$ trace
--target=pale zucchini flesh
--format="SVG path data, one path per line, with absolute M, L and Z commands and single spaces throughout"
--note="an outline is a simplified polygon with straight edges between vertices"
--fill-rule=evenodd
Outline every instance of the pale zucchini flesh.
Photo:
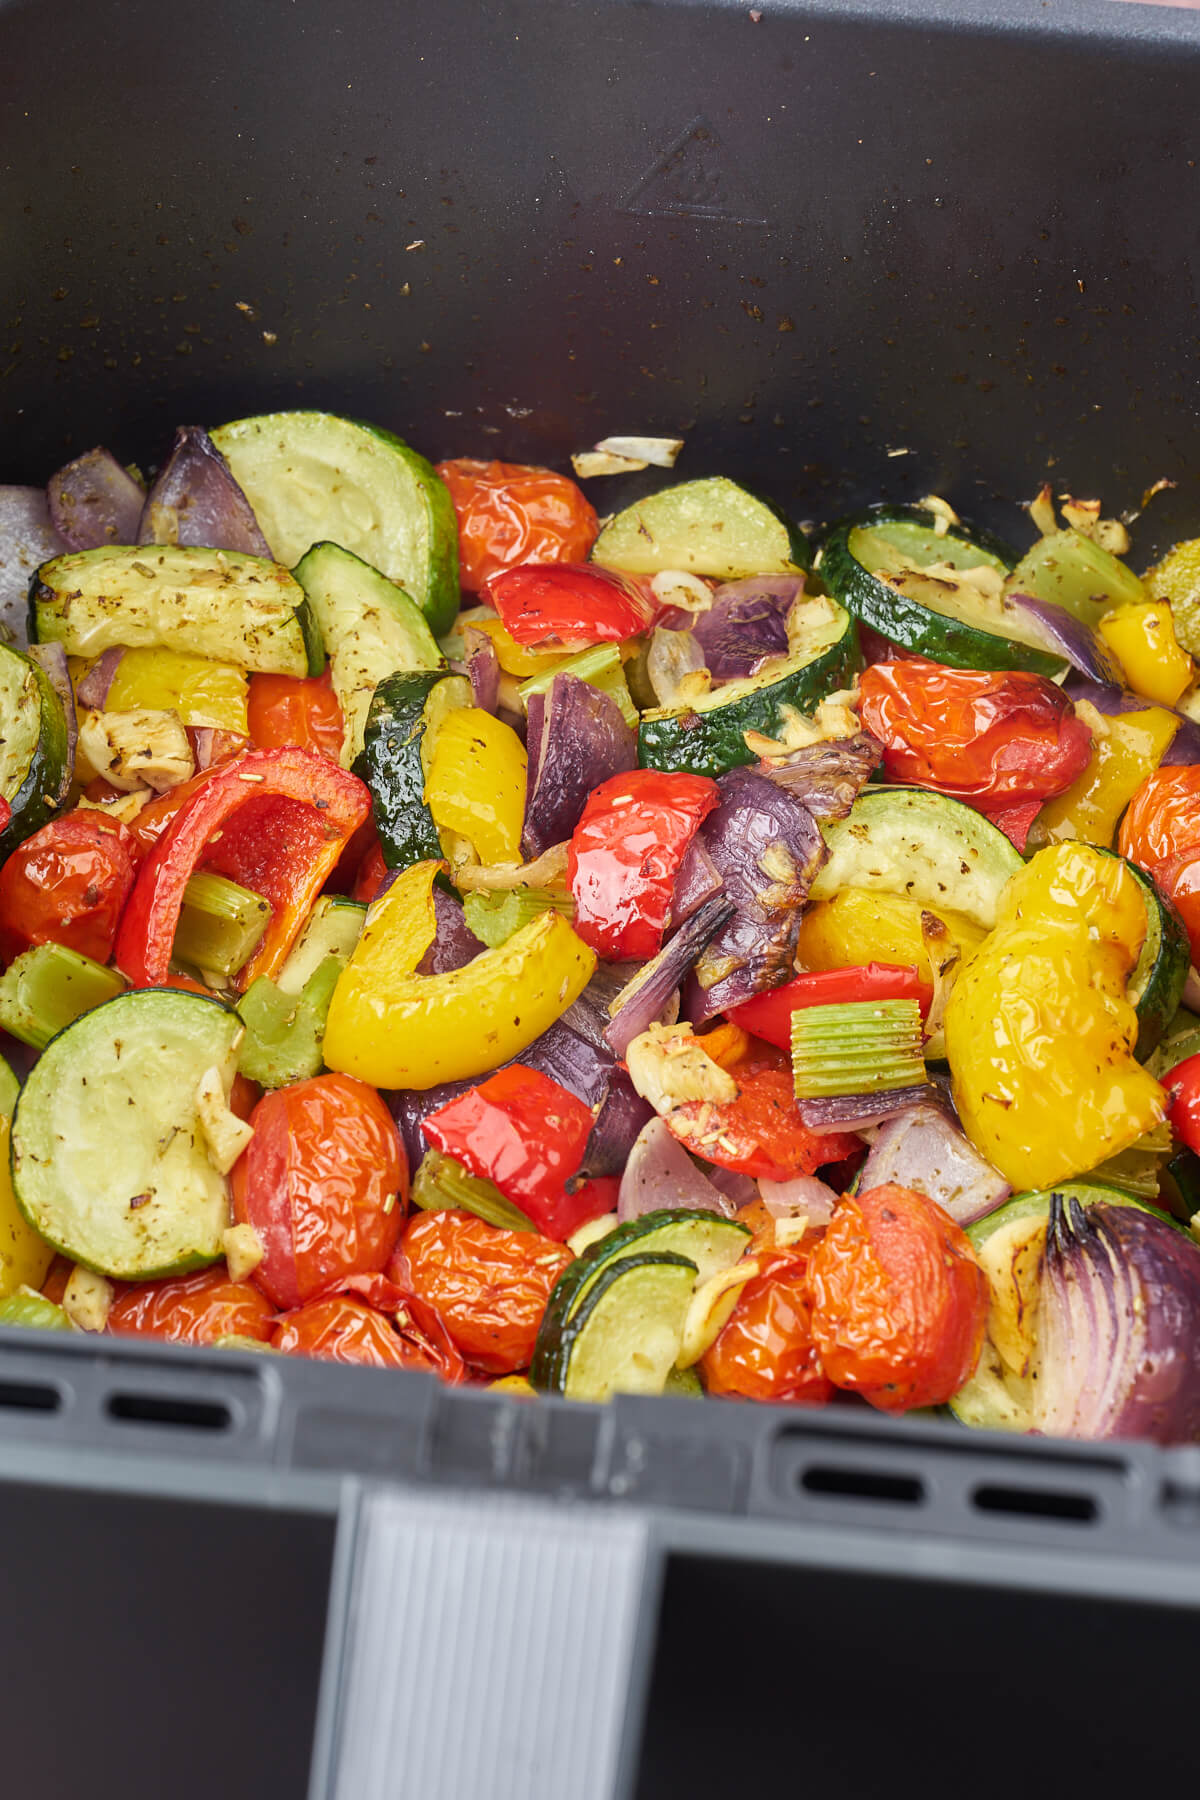
M 150 545 L 133 548 L 110 546 L 64 555 L 41 566 L 30 592 L 30 631 L 38 641 L 59 641 L 71 656 L 94 657 L 109 648 L 169 648 L 252 671 L 301 677 L 320 672 L 324 654 L 302 588 L 281 564 L 235 552 L 168 545 Z
M 235 1074 L 240 1021 L 217 1000 L 168 988 L 126 993 L 84 1014 L 54 1038 L 33 1068 L 19 1098 L 12 1131 L 12 1181 L 23 1215 L 47 1242 L 85 1267 L 112 1278 L 139 1280 L 179 1272 L 216 1261 L 222 1253 L 222 1234 L 229 1222 L 228 1182 L 209 1159 L 196 1093 L 206 1071 L 217 1067 L 227 1096 Z
M 650 575 L 667 570 L 680 570 L 725 581 L 757 573 L 794 573 L 808 565 L 807 541 L 768 504 L 725 476 L 680 483 L 638 501 L 617 515 L 601 532 L 591 552 L 591 561 L 633 573 Z

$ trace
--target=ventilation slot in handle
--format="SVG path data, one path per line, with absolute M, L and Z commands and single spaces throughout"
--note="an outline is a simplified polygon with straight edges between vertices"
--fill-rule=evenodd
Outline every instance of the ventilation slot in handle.
M 803 1470 L 798 1484 L 804 1492 L 825 1498 L 860 1500 L 906 1505 L 921 1505 L 926 1499 L 925 1484 L 919 1477 L 849 1466 L 816 1465 Z
M 51 1414 L 60 1411 L 62 1404 L 62 1395 L 57 1388 L 43 1383 L 4 1381 L 0 1383 L 0 1409 Z
M 1093 1524 L 1099 1517 L 1099 1507 L 1095 1498 L 1087 1493 L 1035 1488 L 1012 1487 L 992 1484 L 974 1488 L 970 1499 L 976 1510 L 987 1513 L 1083 1524 Z
M 229 1406 L 223 1401 L 189 1399 L 163 1394 L 118 1392 L 111 1395 L 106 1402 L 106 1411 L 113 1420 L 212 1432 L 223 1432 L 232 1428 L 233 1418 Z

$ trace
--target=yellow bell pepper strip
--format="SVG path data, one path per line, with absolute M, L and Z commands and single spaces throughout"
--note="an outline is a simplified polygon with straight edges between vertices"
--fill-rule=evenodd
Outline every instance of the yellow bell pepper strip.
M 127 649 L 121 654 L 103 703 L 105 711 L 150 710 L 175 711 L 186 726 L 224 730 L 247 737 L 247 677 L 240 669 L 199 656 L 158 647 Z M 98 659 L 71 658 L 72 671 L 77 686 Z
M 1180 724 L 1174 715 L 1158 707 L 1104 718 L 1084 702 L 1076 710 L 1086 713 L 1086 722 L 1094 735 L 1092 759 L 1071 787 L 1045 803 L 1030 833 L 1030 847 L 1076 840 L 1108 848 L 1112 845 L 1120 817 L 1136 791 L 1160 763 Z
M 482 864 L 519 862 L 526 789 L 527 753 L 513 729 L 480 708 L 462 707 L 448 714 L 437 731 L 424 798 L 437 828 L 468 839 Z
M 910 898 L 848 887 L 831 898 L 810 905 L 801 922 L 796 952 L 796 968 L 807 971 L 829 970 L 865 965 L 872 961 L 915 968 L 921 981 L 932 983 L 934 975 L 929 955 L 929 938 L 936 935 L 946 951 L 964 963 L 983 941 L 986 933 L 965 915 L 946 909 L 934 915 Z M 933 928 L 922 931 L 923 916 Z
M 1173 707 L 1193 679 L 1195 671 L 1191 657 L 1181 648 L 1176 636 L 1170 606 L 1164 601 L 1121 606 L 1102 617 L 1098 629 L 1120 664 L 1128 687 L 1135 693 L 1166 707 Z
M 554 670 L 571 654 L 570 648 L 558 642 L 546 646 L 518 644 L 497 616 L 479 610 L 461 614 L 456 626 L 460 630 L 468 624 L 491 638 L 502 672 L 517 678 L 523 679 Z
M 515 1057 L 555 1022 L 583 991 L 595 968 L 596 958 L 558 911 L 545 911 L 496 948 L 483 952 L 459 970 L 440 976 L 420 976 L 415 970 L 437 933 L 432 891 L 441 863 L 426 860 L 403 871 L 371 909 L 362 934 L 335 988 L 326 1023 L 323 1054 L 328 1067 L 384 1088 L 427 1089 L 445 1082 L 480 1077 Z
M 1001 897 L 997 926 L 957 979 L 945 1012 L 945 1033 L 954 1097 L 964 1129 L 978 1149 L 1019 1189 L 1039 1189 L 1091 1170 L 1150 1131 L 1166 1115 L 1164 1089 L 1135 1061 L 1136 1013 L 1125 996 L 1126 980 L 1138 957 L 1145 931 L 1145 907 L 1138 885 L 1124 862 L 1077 843 L 1044 848 L 1010 880 Z

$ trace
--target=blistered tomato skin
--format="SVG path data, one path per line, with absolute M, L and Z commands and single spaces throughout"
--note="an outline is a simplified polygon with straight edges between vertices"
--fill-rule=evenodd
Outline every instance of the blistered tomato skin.
M 858 1393 L 879 1410 L 895 1412 L 943 1404 L 961 1387 L 974 1370 L 982 1344 L 989 1301 L 988 1283 L 961 1228 L 935 1203 L 915 1191 L 888 1184 L 842 1200 L 809 1262 L 813 1338 L 822 1367 L 835 1386 Z
M 460 1352 L 473 1367 L 496 1376 L 528 1368 L 553 1283 L 574 1258 L 570 1250 L 535 1233 L 496 1228 L 465 1212 L 447 1210 L 420 1214 L 412 1219 L 388 1270 L 394 1280 L 433 1306 Z
M 670 1131 L 689 1151 L 718 1166 L 758 1179 L 785 1181 L 850 1156 L 861 1144 L 856 1134 L 845 1132 L 814 1133 L 803 1124 L 796 1105 L 789 1058 L 768 1044 L 754 1043 L 749 1055 L 727 1066 L 740 1091 L 732 1102 L 686 1101 L 663 1116 Z
M 867 668 L 860 680 L 862 723 L 884 745 L 884 768 L 889 780 L 925 786 L 967 801 L 992 814 L 1040 801 L 1064 791 L 1088 765 L 1092 736 L 1056 684 L 1031 673 L 958 669 L 910 657 Z
M 465 592 L 476 593 L 490 576 L 520 563 L 581 562 L 587 557 L 598 531 L 597 514 L 580 489 L 568 478 L 546 468 L 463 458 L 437 464 L 437 472 L 449 490 L 458 522 L 460 583 Z
M 327 1074 L 266 1094 L 250 1116 L 255 1135 L 231 1173 L 235 1219 L 254 1226 L 265 1252 L 252 1278 L 279 1308 L 296 1308 L 344 1277 L 383 1270 L 400 1234 L 408 1197 L 407 1164 L 393 1120 L 375 1090 L 347 1075 Z
M 1151 875 L 1161 890 L 1178 907 L 1188 932 L 1194 964 L 1200 960 L 1200 766 L 1160 767 L 1145 780 L 1132 799 L 1120 826 L 1119 845 L 1121 853 Z
M 701 1360 L 700 1369 L 707 1392 L 718 1396 L 819 1405 L 829 1400 L 834 1390 L 821 1366 L 812 1333 L 812 1312 L 808 1283 L 808 1255 L 798 1249 L 755 1254 L 761 1270 L 743 1288 L 730 1318 Z
M 0 957 L 6 965 L 18 954 L 40 943 L 55 942 L 104 963 L 111 954 L 118 924 L 136 876 L 137 851 L 125 826 L 90 809 L 60 816 L 23 841 L 0 868 Z
M 618 643 L 648 630 L 660 608 L 647 583 L 627 575 L 590 565 L 546 564 L 526 563 L 492 576 L 484 585 L 481 598 L 495 610 L 517 644 L 538 644 L 550 637 L 580 645 L 608 642 Z
M 572 837 L 568 857 L 568 877 L 576 907 L 575 932 L 601 956 L 609 960 L 647 960 L 658 952 L 669 917 L 675 880 L 687 849 L 705 816 L 717 805 L 721 793 L 715 781 L 685 773 L 636 770 L 603 781 L 592 793 Z
M 280 1320 L 273 1335 L 273 1348 L 285 1353 L 304 1355 L 345 1364 L 390 1368 L 438 1368 L 435 1361 L 400 1335 L 385 1316 L 353 1296 L 335 1295 L 311 1302 Z
M 233 1282 L 223 1264 L 183 1276 L 124 1286 L 115 1296 L 107 1321 L 106 1331 L 115 1335 L 139 1335 L 191 1344 L 211 1344 L 228 1335 L 269 1341 L 275 1320 L 275 1309 L 268 1297 L 249 1282 Z
M 1163 1080 L 1168 1099 L 1168 1120 L 1175 1135 L 1187 1148 L 1200 1153 L 1200 1055 L 1194 1055 L 1177 1064 Z

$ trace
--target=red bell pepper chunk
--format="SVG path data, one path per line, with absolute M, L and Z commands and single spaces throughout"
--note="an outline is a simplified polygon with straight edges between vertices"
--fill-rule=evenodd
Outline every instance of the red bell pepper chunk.
M 365 784 L 324 757 L 296 748 L 250 751 L 215 770 L 176 813 L 145 858 L 123 914 L 114 949 L 116 963 L 135 988 L 168 984 L 173 943 L 187 880 L 200 867 L 223 875 L 266 897 L 273 914 L 256 953 L 237 979 L 243 988 L 258 976 L 277 972 L 350 836 L 368 816 L 372 799 Z
M 612 961 L 649 959 L 658 952 L 669 919 L 675 883 L 683 858 L 701 822 L 721 799 L 715 780 L 683 773 L 641 769 L 611 777 L 593 790 L 570 842 L 567 873 L 576 908 L 575 931 L 601 956 Z
M 526 563 L 495 573 L 483 583 L 480 600 L 494 608 L 511 637 L 520 644 L 536 644 L 550 637 L 583 643 L 618 642 L 648 630 L 661 608 L 650 588 L 636 578 L 590 565 L 557 563 Z
M 791 1050 L 791 1014 L 802 1007 L 871 1000 L 917 999 L 923 1018 L 932 1004 L 933 986 L 921 980 L 915 967 L 872 962 L 866 965 L 801 974 L 788 984 L 757 996 L 729 1010 L 727 1017 L 754 1035 L 781 1048 Z
M 585 1223 L 611 1209 L 611 1192 L 603 1183 L 589 1182 L 570 1194 L 565 1185 L 581 1163 L 593 1122 L 591 1110 L 551 1077 L 515 1062 L 447 1103 L 424 1119 L 422 1129 L 431 1143 L 463 1164 L 471 1174 L 491 1181 L 545 1236 L 562 1242 Z

